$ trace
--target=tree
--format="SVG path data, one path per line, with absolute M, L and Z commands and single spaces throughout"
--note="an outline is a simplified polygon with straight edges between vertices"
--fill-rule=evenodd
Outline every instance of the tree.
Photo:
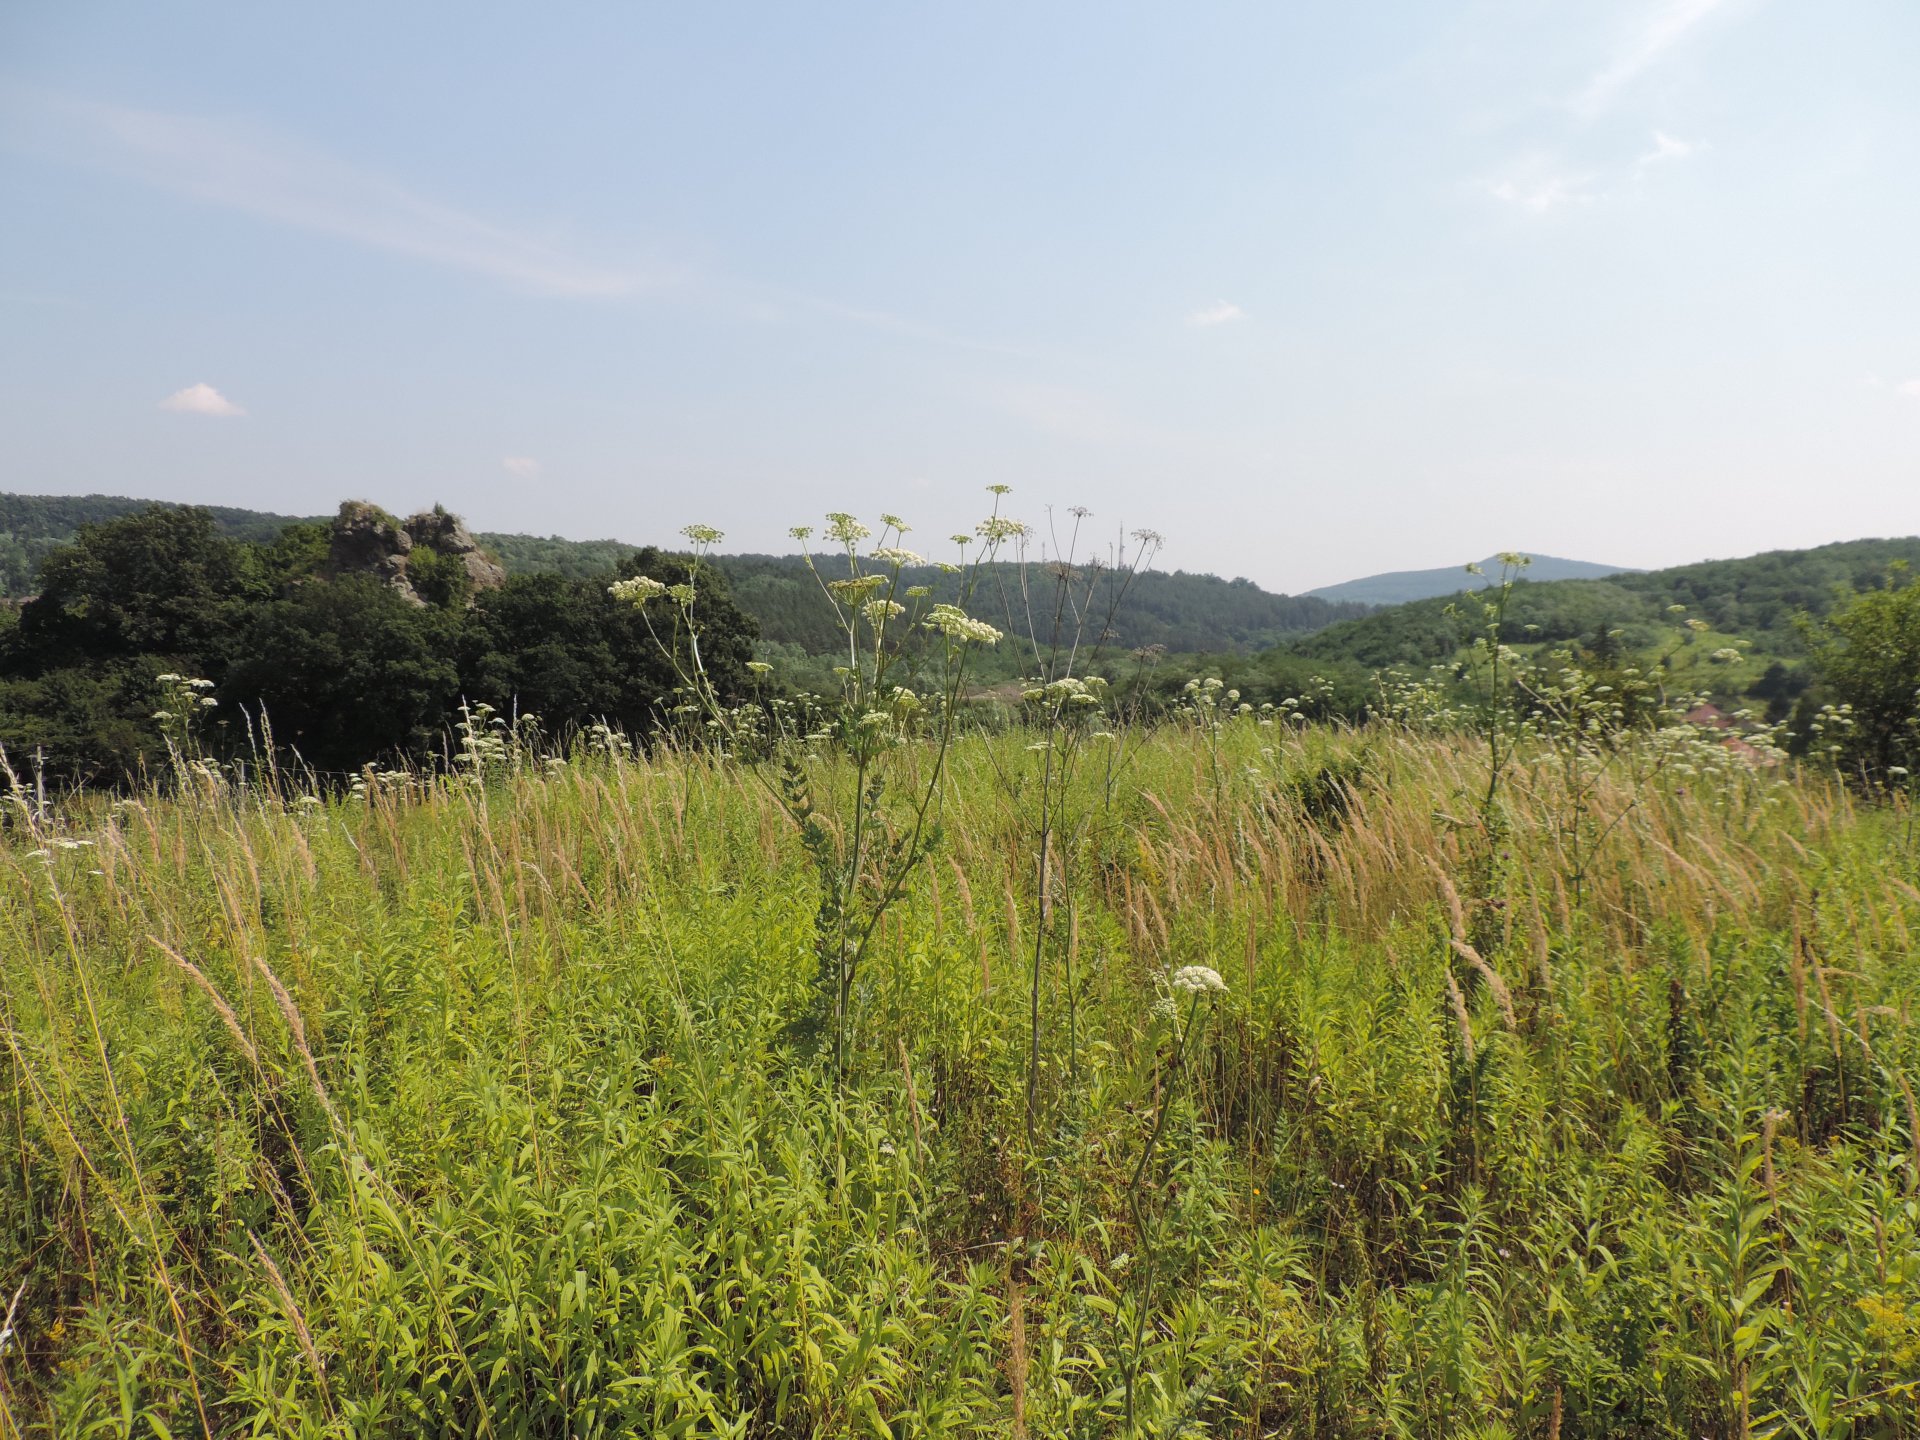
M 582 580 L 546 574 L 513 577 L 500 589 L 480 593 L 468 617 L 461 647 L 462 688 L 469 700 L 486 702 L 502 712 L 538 715 L 552 734 L 603 720 L 631 733 L 643 733 L 659 721 L 679 681 L 673 667 L 653 642 L 641 611 L 611 599 L 604 580 Z M 719 690 L 732 702 L 749 694 L 755 623 L 733 603 L 716 571 L 703 567 L 695 608 L 701 629 L 702 659 Z M 691 560 L 649 548 L 631 557 L 622 568 L 623 577 L 643 573 L 670 585 L 686 580 Z
M 184 668 L 200 670 L 221 645 L 247 605 L 265 599 L 270 592 L 269 574 L 258 547 L 222 535 L 209 511 L 197 508 L 156 507 L 102 523 L 82 526 L 71 543 L 55 550 L 42 562 L 40 594 L 23 607 L 12 657 L 16 667 L 37 673 L 75 662 L 145 654 L 161 657 Z
M 167 670 L 217 678 L 221 654 L 250 606 L 266 598 L 272 587 L 260 547 L 223 535 L 210 511 L 157 506 L 80 527 L 71 542 L 51 550 L 42 564 L 42 588 L 0 637 L 0 740 L 19 764 L 44 750 L 47 776 L 58 783 L 113 783 L 131 776 L 165 752 L 154 712 L 160 696 L 154 678 Z
M 1882 775 L 1897 765 L 1911 771 L 1920 765 L 1920 584 L 1908 579 L 1904 566 L 1895 566 L 1884 587 L 1865 591 L 1836 609 L 1820 624 L 1806 626 L 1808 643 L 1819 684 L 1819 698 L 1829 705 L 1847 708 L 1851 723 L 1828 727 L 1826 742 L 1842 746 L 1839 758 L 1871 775 Z
M 54 787 L 121 783 L 164 759 L 164 746 L 152 715 L 158 694 L 153 663 L 140 659 L 81 667 L 57 667 L 33 677 L 0 679 L 0 742 L 24 784 L 35 765 L 43 761 L 42 777 Z
M 372 576 L 344 575 L 330 581 L 312 580 L 294 587 L 288 597 L 259 606 L 234 638 L 221 695 L 224 703 L 266 716 L 276 744 L 290 746 L 315 768 L 347 772 L 388 755 L 431 752 L 451 719 L 460 684 L 455 661 L 459 617 L 411 602 Z

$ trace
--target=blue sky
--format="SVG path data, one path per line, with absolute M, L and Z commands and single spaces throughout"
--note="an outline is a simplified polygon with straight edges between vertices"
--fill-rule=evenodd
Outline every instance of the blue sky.
M 1909 0 L 1517 0 L 1404 4 L 236 5 L 16 0 L 0 9 L 0 489 L 121 493 L 315 513 L 356 495 L 402 510 L 441 499 L 483 528 L 658 541 L 691 520 L 720 525 L 733 549 L 786 549 L 785 530 L 831 509 L 905 514 L 928 544 L 984 514 L 987 483 L 1012 484 L 1015 515 L 1086 504 L 1105 528 L 1152 526 L 1169 537 L 1162 562 L 1297 590 L 1376 570 L 1456 563 L 1507 547 L 1642 566 L 1920 529 L 1920 12 Z

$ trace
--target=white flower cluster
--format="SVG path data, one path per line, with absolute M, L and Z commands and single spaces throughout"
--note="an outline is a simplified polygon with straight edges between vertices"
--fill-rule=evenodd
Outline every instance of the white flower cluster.
M 905 606 L 897 602 L 883 598 L 876 598 L 866 602 L 862 607 L 862 613 L 872 627 L 877 630 L 882 629 L 887 621 L 905 614 Z
M 956 606 L 945 604 L 935 604 L 922 623 L 927 627 L 946 636 L 949 640 L 993 645 L 1002 638 L 1002 632 L 985 622 L 968 616 Z
M 1191 965 L 1175 970 L 1168 981 L 1175 991 L 1193 994 L 1226 992 L 1227 986 L 1217 971 L 1205 966 Z
M 879 574 L 868 574 L 860 576 L 827 581 L 828 590 L 849 605 L 858 605 L 887 583 L 886 577 Z
M 1026 701 L 1053 705 L 1093 706 L 1099 703 L 1098 690 L 1105 686 L 1105 681 L 1096 676 L 1087 681 L 1077 677 L 1067 677 L 1023 690 L 1022 695 Z
M 824 532 L 828 539 L 844 545 L 853 545 L 869 537 L 872 533 L 869 527 L 861 523 L 850 514 L 843 512 L 832 512 L 826 517 L 828 522 Z
M 995 543 L 1024 536 L 1028 533 L 1025 524 L 1002 517 L 993 517 L 978 523 L 975 528 L 978 535 L 991 543 Z
M 668 587 L 663 583 L 646 576 L 636 576 L 614 582 L 607 589 L 612 598 L 640 606 L 667 593 Z
M 872 558 L 897 567 L 925 565 L 927 563 L 924 557 L 913 551 L 902 547 L 892 546 L 876 548 L 872 553 Z

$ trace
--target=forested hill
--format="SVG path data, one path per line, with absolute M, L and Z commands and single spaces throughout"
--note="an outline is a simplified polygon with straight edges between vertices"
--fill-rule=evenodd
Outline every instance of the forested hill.
M 1260 650 L 1335 622 L 1367 613 L 1367 605 L 1272 594 L 1247 581 L 1174 570 L 1138 576 L 1114 622 L 1114 640 L 1130 648 L 1157 645 L 1179 652 Z M 758 622 L 762 641 L 800 655 L 823 656 L 835 649 L 839 632 L 819 586 L 800 556 L 729 555 L 714 557 L 742 608 Z M 12 599 L 34 593 L 40 561 L 81 526 L 139 511 L 159 502 L 100 495 L 73 497 L 0 495 L 0 578 Z M 580 540 L 478 531 L 474 537 L 511 574 L 553 574 L 577 581 L 611 576 L 641 547 L 613 539 Z M 267 543 L 298 518 L 229 507 L 200 507 L 209 510 L 221 532 L 238 539 Z M 1017 576 L 1007 566 L 992 577 L 982 614 L 1016 603 Z M 933 569 L 912 572 L 910 580 L 940 587 L 943 577 Z
M 1399 604 L 1439 596 L 1444 596 L 1497 583 L 1500 569 L 1499 559 L 1491 557 L 1478 563 L 1482 572 L 1477 578 L 1461 566 L 1380 573 L 1314 589 L 1306 594 L 1332 601 L 1353 601 L 1375 606 Z M 1532 580 L 1597 579 L 1626 572 L 1620 567 L 1534 554 L 1528 573 Z
M 58 496 L 29 495 L 0 492 L 0 595 L 16 599 L 31 594 L 37 587 L 40 562 L 56 548 L 70 541 L 82 524 L 103 522 L 169 502 L 108 495 Z M 232 507 L 204 506 L 221 532 L 237 540 L 270 543 L 284 527 L 304 518 Z
M 1884 581 L 1892 565 L 1920 563 L 1920 536 L 1843 542 L 1812 549 L 1775 551 L 1740 559 L 1707 561 L 1655 571 L 1619 574 L 1604 580 L 1520 581 L 1514 588 L 1508 613 L 1508 634 L 1541 642 L 1578 642 L 1618 628 L 1628 649 L 1650 643 L 1673 605 L 1686 605 L 1688 617 L 1704 621 L 1716 632 L 1748 640 L 1759 657 L 1795 657 L 1804 649 L 1794 625 L 1796 615 L 1824 616 L 1840 594 L 1864 590 Z M 1448 613 L 1459 595 L 1416 600 L 1334 625 L 1287 644 L 1290 652 L 1325 661 L 1342 661 L 1370 668 L 1429 666 L 1452 658 L 1466 638 L 1460 618 Z
M 1115 609 L 1112 642 L 1128 649 L 1158 645 L 1175 652 L 1259 650 L 1338 621 L 1366 614 L 1368 607 L 1270 593 L 1244 579 L 1225 580 L 1211 574 L 1155 571 L 1136 576 Z M 760 622 L 762 640 L 813 656 L 832 652 L 840 633 L 817 579 L 800 556 L 731 555 L 715 557 L 737 602 Z M 1021 611 L 1019 571 L 1012 563 L 988 567 L 968 608 L 997 622 Z M 930 567 L 903 572 L 904 581 L 931 586 L 936 596 L 948 595 L 953 581 Z M 1104 609 L 1114 596 L 1104 582 L 1096 587 L 1097 607 Z M 1025 633 L 1023 622 L 1010 628 Z
M 99 523 L 154 507 L 178 503 L 113 495 L 51 496 L 0 492 L 0 595 L 17 600 L 37 590 L 39 563 L 55 548 L 70 541 L 82 524 Z M 499 558 L 509 573 L 547 573 L 582 579 L 610 573 L 639 547 L 615 540 L 576 541 L 564 538 L 482 532 L 475 538 Z M 209 512 L 219 532 L 238 540 L 270 544 L 286 526 L 296 523 L 325 523 L 331 516 L 292 516 L 237 507 L 203 505 L 194 507 Z

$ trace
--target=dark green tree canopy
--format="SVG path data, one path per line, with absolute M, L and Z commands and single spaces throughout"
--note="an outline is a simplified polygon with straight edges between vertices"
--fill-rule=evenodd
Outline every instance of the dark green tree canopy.
M 271 580 L 259 547 L 222 535 L 209 512 L 197 508 L 156 508 L 80 529 L 73 542 L 52 552 L 43 563 L 40 594 L 23 608 L 14 651 L 20 664 L 44 668 L 80 657 L 98 658 L 142 654 L 185 660 L 214 650 L 243 607 L 269 597 Z
M 639 735 L 656 723 L 680 679 L 648 631 L 648 616 L 608 595 L 606 579 L 574 579 L 550 574 L 512 577 L 505 586 L 478 596 L 462 638 L 461 677 L 467 699 L 488 703 L 503 713 L 536 714 L 551 734 L 602 721 Z M 695 609 L 705 636 L 703 660 L 724 695 L 737 700 L 749 693 L 755 624 L 732 601 L 722 576 L 708 567 L 697 577 Z M 668 584 L 684 583 L 692 572 L 688 558 L 649 548 L 629 557 L 620 568 L 623 577 L 643 573 Z M 672 639 L 672 609 L 657 601 L 650 617 L 661 640 Z
M 295 750 L 310 764 L 322 770 L 351 771 L 366 763 L 407 753 L 424 754 L 439 749 L 458 697 L 459 674 L 455 664 L 460 617 L 411 603 L 372 576 L 348 575 L 329 581 L 312 580 L 294 587 L 287 597 L 256 607 L 231 642 L 220 697 L 256 720 L 263 711 L 275 743 Z
M 1910 773 L 1920 768 L 1920 587 L 1901 566 L 1892 571 L 1883 587 L 1863 592 L 1837 608 L 1820 625 L 1807 624 L 1808 642 L 1818 680 L 1818 691 L 1808 698 L 1847 708 L 1850 722 L 1828 724 L 1823 739 L 1841 747 L 1842 762 L 1877 778 L 1898 766 Z

